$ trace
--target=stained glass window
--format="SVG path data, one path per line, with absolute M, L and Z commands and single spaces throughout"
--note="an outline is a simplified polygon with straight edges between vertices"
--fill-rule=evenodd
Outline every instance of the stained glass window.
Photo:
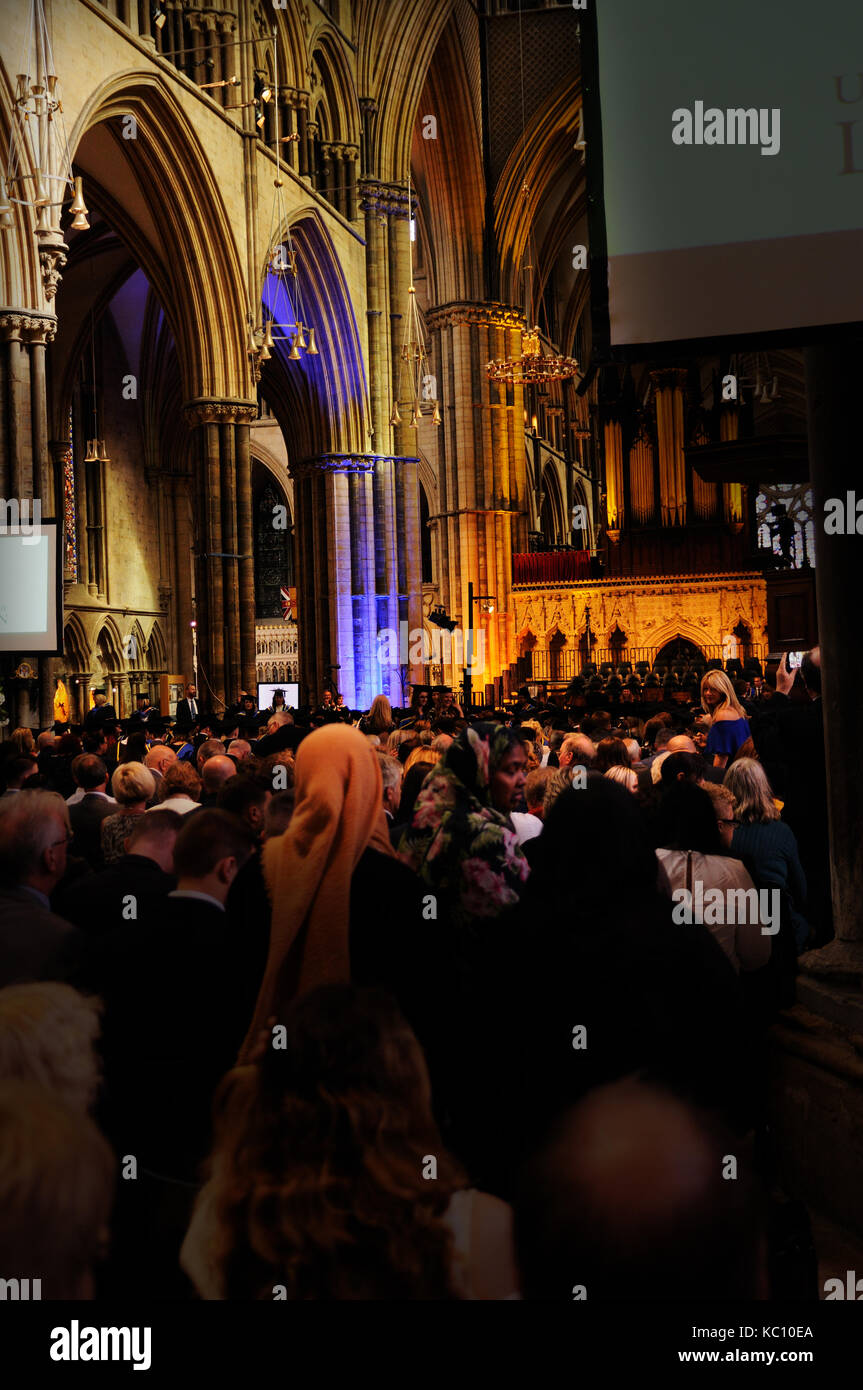
M 815 566 L 815 554 L 812 492 L 809 483 L 797 484 L 762 485 L 756 500 L 756 515 L 759 549 L 765 553 L 769 568 L 806 568 Z
M 66 578 L 77 582 L 78 568 L 74 474 L 73 432 L 72 413 L 70 408 L 68 419 L 67 445 L 63 461 L 64 519 L 64 573 Z

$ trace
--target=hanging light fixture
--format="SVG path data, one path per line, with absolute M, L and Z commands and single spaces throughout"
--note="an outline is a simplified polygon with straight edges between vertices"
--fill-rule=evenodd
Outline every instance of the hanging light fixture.
M 521 355 L 490 360 L 485 366 L 489 379 L 511 386 L 518 384 L 543 386 L 553 382 L 571 379 L 579 373 L 579 365 L 576 359 L 547 350 L 534 315 L 532 228 L 529 204 L 531 190 L 527 179 L 526 160 L 526 125 L 524 95 L 524 68 L 521 9 L 519 7 L 519 37 L 522 119 L 522 184 L 521 191 L 524 201 L 525 246 L 526 260 L 522 268 L 524 279 L 524 318 L 526 327 L 522 334 Z M 580 123 L 575 149 L 584 149 L 583 124 Z
M 269 241 L 270 249 L 266 267 L 258 321 L 250 320 L 251 350 L 255 373 L 259 377 L 261 364 L 268 360 L 279 343 L 290 343 L 288 359 L 295 361 L 320 355 L 316 345 L 314 328 L 309 325 L 304 307 L 298 267 L 298 256 L 292 240 L 283 191 L 284 181 L 282 177 L 278 67 L 278 30 L 273 27 L 273 86 L 258 79 L 255 90 L 256 122 L 260 127 L 264 103 L 274 99 L 274 111 L 276 172 Z
M 25 44 L 17 77 L 6 170 L 0 184 L 0 230 L 10 230 L 14 225 L 11 204 L 33 209 L 47 296 L 52 298 L 59 278 L 58 267 L 65 264 L 65 251 L 59 218 L 64 204 L 72 198 L 73 229 L 85 229 L 89 226 L 80 179 L 73 174 L 43 0 L 30 0 Z
M 397 390 L 389 423 L 394 427 L 403 423 L 398 404 L 399 397 L 410 401 L 411 417 L 408 423 L 409 428 L 418 429 L 424 414 L 429 413 L 433 425 L 438 426 L 441 422 L 436 379 L 429 369 L 430 365 L 425 342 L 425 335 L 418 305 L 413 276 L 413 242 L 410 251 L 410 282 Z M 411 181 L 408 175 L 408 217 L 411 218 L 412 206 Z

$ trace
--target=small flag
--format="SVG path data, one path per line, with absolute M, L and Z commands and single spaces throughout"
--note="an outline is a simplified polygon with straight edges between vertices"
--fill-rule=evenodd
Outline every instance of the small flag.
M 296 589 L 281 586 L 280 591 L 283 614 L 284 621 L 291 621 L 296 619 Z

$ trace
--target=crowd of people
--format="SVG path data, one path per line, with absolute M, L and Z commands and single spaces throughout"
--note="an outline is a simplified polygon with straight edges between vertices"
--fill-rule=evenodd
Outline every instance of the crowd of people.
M 798 953 L 831 939 L 820 655 L 817 648 L 750 704 L 723 671 L 707 671 L 695 703 L 659 709 L 649 720 L 520 692 L 505 709 L 462 709 L 452 692 L 421 689 L 401 712 L 379 695 L 368 711 L 351 711 L 328 691 L 314 708 L 260 710 L 245 693 L 217 719 L 200 707 L 192 685 L 170 721 L 143 700 L 124 723 L 100 693 L 82 726 L 14 730 L 0 747 L 0 1111 L 11 1144 L 0 1166 L 0 1204 L 14 1212 L 0 1236 L 2 1269 L 42 1280 L 43 1298 L 90 1298 L 112 1290 L 165 1299 L 493 1299 L 818 1297 L 807 1240 L 778 1241 L 788 1203 L 769 1123 L 766 1029 L 794 997 Z M 722 1182 L 722 1156 L 737 1155 L 740 1180 Z

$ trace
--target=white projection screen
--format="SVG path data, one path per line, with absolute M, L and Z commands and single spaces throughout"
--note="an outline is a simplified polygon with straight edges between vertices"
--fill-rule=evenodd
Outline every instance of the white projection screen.
M 61 573 L 58 561 L 59 536 L 56 522 L 42 521 L 28 534 L 15 534 L 17 527 L 3 527 L 0 531 L 0 651 L 24 655 L 31 654 L 59 655 L 62 651 L 62 616 Z
M 595 0 L 595 31 L 585 24 L 585 100 L 593 291 L 601 305 L 594 340 L 613 348 L 800 330 L 863 321 L 863 0 L 724 0 L 714 5 L 682 0 Z M 691 112 L 692 128 L 679 113 Z
M 285 698 L 286 707 L 296 709 L 299 703 L 299 683 L 283 682 L 259 683 L 257 687 L 257 698 L 259 710 L 264 710 L 271 708 L 274 694 L 278 689 L 282 692 Z

